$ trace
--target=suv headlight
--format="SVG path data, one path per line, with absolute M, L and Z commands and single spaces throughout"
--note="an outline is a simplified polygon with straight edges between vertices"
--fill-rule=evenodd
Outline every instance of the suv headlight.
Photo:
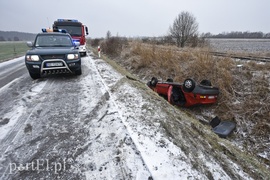
M 29 61 L 39 61 L 40 60 L 38 55 L 26 55 L 26 60 Z
M 74 60 L 79 58 L 79 54 L 68 54 L 67 57 L 68 60 Z

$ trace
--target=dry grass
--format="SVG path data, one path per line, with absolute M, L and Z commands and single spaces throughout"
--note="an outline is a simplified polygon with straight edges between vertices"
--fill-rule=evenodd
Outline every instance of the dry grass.
M 270 89 L 269 85 L 270 75 L 270 64 L 260 64 L 252 62 L 236 62 L 229 58 L 214 57 L 209 54 L 207 49 L 200 49 L 190 48 L 178 49 L 174 47 L 144 44 L 137 42 L 132 42 L 122 51 L 121 56 L 114 59 L 143 80 L 148 80 L 154 76 L 164 80 L 171 78 L 178 82 L 183 82 L 188 76 L 199 82 L 204 79 L 208 79 L 216 86 L 220 88 L 220 96 L 217 104 L 209 107 L 196 107 L 191 110 L 193 113 L 203 115 L 205 119 L 211 120 L 212 116 L 218 116 L 224 120 L 231 120 L 237 122 L 237 131 L 233 137 L 249 150 L 253 149 L 256 154 L 258 149 L 262 152 L 266 147 L 262 144 L 254 148 L 253 143 L 257 142 L 258 138 L 262 142 L 268 141 L 270 125 L 269 115 L 270 115 Z M 236 66 L 240 64 L 243 65 L 242 68 Z

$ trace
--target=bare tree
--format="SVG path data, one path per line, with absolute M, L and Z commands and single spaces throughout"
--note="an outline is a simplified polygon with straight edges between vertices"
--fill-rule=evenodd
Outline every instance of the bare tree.
M 197 34 L 198 30 L 198 24 L 196 21 L 196 19 L 191 13 L 187 12 L 183 11 L 185 12 L 181 12 L 174 21 L 173 26 L 169 28 L 170 35 L 171 35 L 174 40 L 175 38 L 178 47 L 184 47 L 186 42 L 192 37 Z
M 110 31 L 107 31 L 106 35 L 106 39 L 110 39 L 112 35 Z

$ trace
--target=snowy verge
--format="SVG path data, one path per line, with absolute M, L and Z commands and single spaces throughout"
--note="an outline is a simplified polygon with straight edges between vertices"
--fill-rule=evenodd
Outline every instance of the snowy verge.
M 121 81 L 124 77 L 103 61 L 101 60 L 95 60 L 95 63 L 104 81 L 103 83 L 107 86 L 108 90 L 114 101 L 118 109 L 118 112 L 121 116 L 122 120 L 126 127 L 132 139 L 135 144 L 154 179 L 176 179 L 180 177 L 187 179 L 189 177 L 203 177 L 199 173 L 192 169 L 192 166 L 184 161 L 177 162 L 176 157 L 183 157 L 187 158 L 183 152 L 159 132 L 160 123 L 150 122 L 143 122 L 148 116 L 153 118 L 152 120 L 160 118 L 161 114 L 153 114 L 149 116 L 149 112 L 146 108 L 153 108 L 149 111 L 154 110 L 154 106 L 144 100 L 140 92 L 129 84 Z M 120 81 L 121 85 L 117 86 Z M 118 89 L 114 89 L 116 86 Z
M 132 139 L 145 162 L 154 179 L 177 179 L 182 178 L 186 179 L 191 178 L 210 179 L 208 178 L 221 179 L 227 179 L 242 178 L 249 179 L 258 175 L 250 175 L 247 169 L 255 170 L 267 176 L 266 168 L 256 169 L 261 164 L 256 161 L 251 163 L 257 167 L 248 167 L 249 165 L 237 162 L 242 160 L 242 156 L 248 160 L 254 159 L 241 154 L 240 156 L 232 159 L 228 156 L 224 155 L 223 151 L 232 153 L 234 155 L 240 151 L 227 141 L 219 138 L 207 128 L 197 122 L 186 114 L 179 111 L 149 90 L 146 86 L 138 82 L 127 79 L 126 77 L 119 73 L 104 61 L 100 59 L 94 59 L 95 64 L 102 78 L 104 83 L 118 108 L 121 114 L 122 120 L 129 132 Z M 222 148 L 217 150 L 212 148 Z

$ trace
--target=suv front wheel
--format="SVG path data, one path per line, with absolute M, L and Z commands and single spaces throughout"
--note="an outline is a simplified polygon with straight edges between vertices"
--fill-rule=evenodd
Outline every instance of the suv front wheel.
M 82 73 L 81 67 L 80 69 L 75 71 L 76 76 L 77 75 L 81 75 Z

